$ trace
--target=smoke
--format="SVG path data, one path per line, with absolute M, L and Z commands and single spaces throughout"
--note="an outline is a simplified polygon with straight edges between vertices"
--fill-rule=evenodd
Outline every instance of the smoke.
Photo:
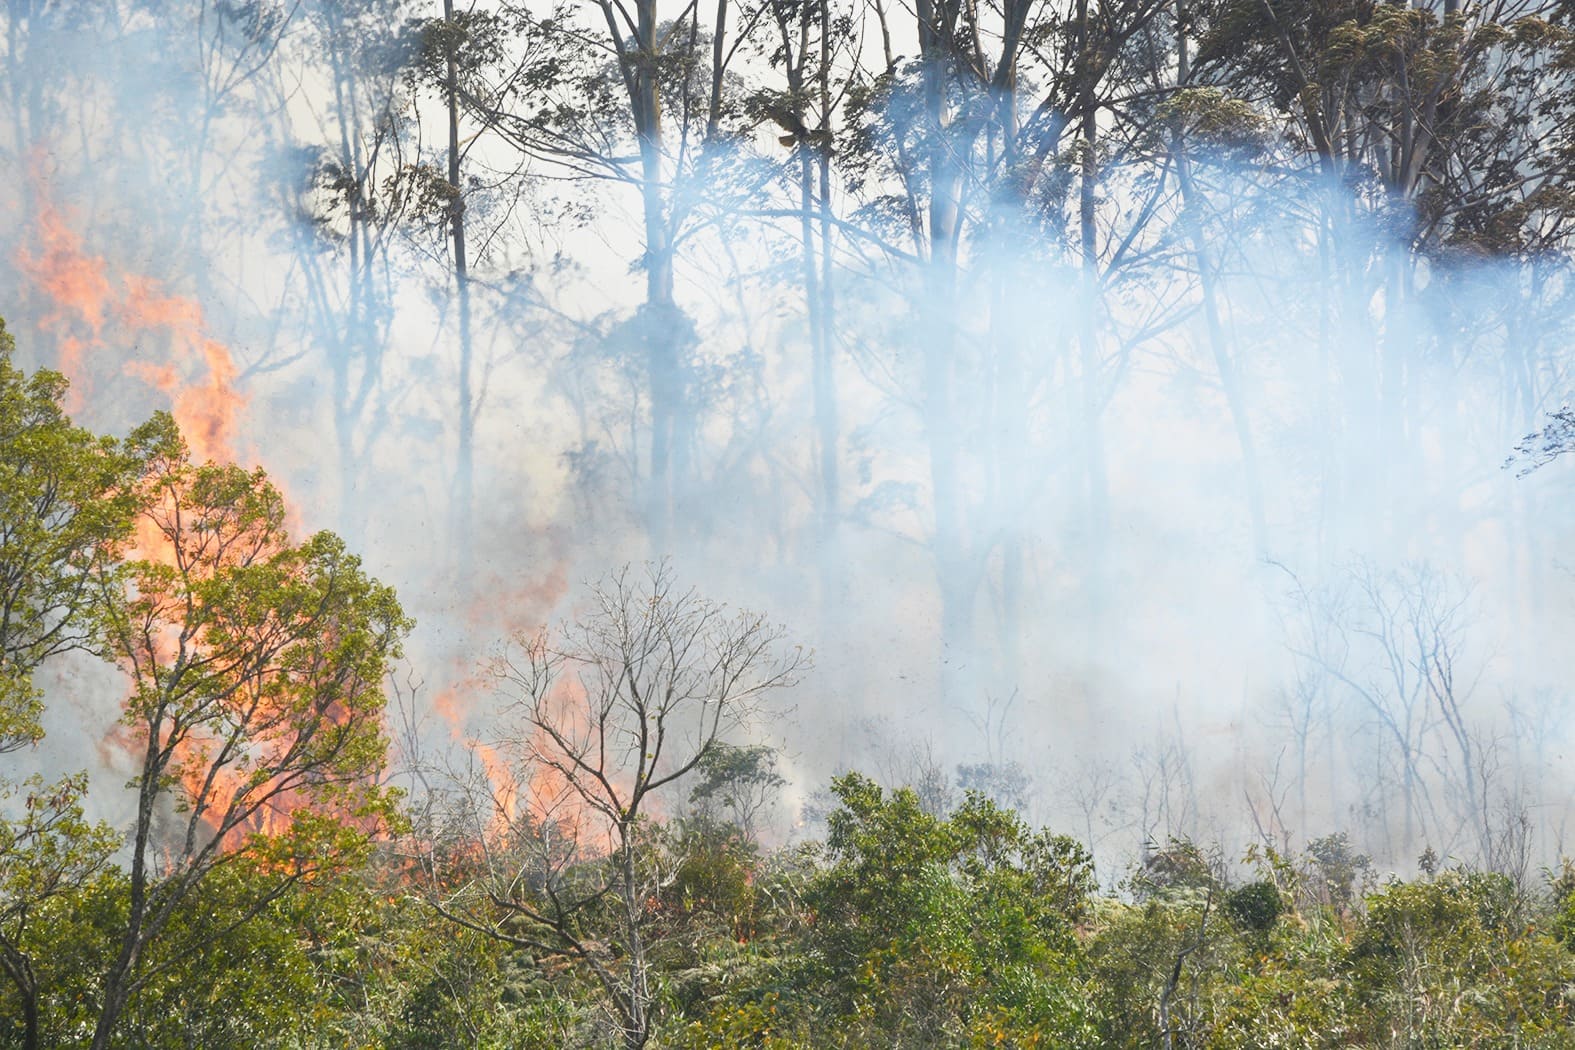
M 282 483 L 305 530 L 343 531 L 420 625 L 408 648 L 417 712 L 438 744 L 485 736 L 485 658 L 510 636 L 574 615 L 584 581 L 628 560 L 671 556 L 678 574 L 712 597 L 767 612 L 813 650 L 791 720 L 760 727 L 808 799 L 833 770 L 875 770 L 955 787 L 959 764 L 1024 770 L 1031 814 L 1121 855 L 1171 832 L 1225 839 L 1349 829 L 1360 847 L 1402 865 L 1425 843 L 1479 856 L 1483 807 L 1527 805 L 1545 851 L 1562 850 L 1571 480 L 1561 463 L 1523 479 L 1499 468 L 1570 385 L 1568 274 L 1561 262 L 1423 261 L 1361 189 L 1269 176 L 1285 158 L 1234 147 L 1193 158 L 1199 201 L 1187 206 L 1157 173 L 1163 149 L 1128 150 L 1101 172 L 1098 291 L 1065 216 L 1076 211 L 1077 170 L 1030 202 L 1001 203 L 968 184 L 955 284 L 939 299 L 903 228 L 890 171 L 865 171 L 834 190 L 840 218 L 832 253 L 838 504 L 828 510 L 824 489 L 813 319 L 806 313 L 793 158 L 771 136 L 745 136 L 671 163 L 684 411 L 674 428 L 670 511 L 658 525 L 649 489 L 651 325 L 678 325 L 641 309 L 650 264 L 641 258 L 639 185 L 557 179 L 471 126 L 468 159 L 477 310 L 472 405 L 460 405 L 456 309 L 441 217 L 422 201 L 420 165 L 442 159 L 432 92 L 398 72 L 414 7 L 307 4 L 292 17 L 267 9 L 11 13 L 0 306 L 31 363 L 65 370 L 84 424 L 121 432 L 152 409 L 174 407 L 198 452 L 258 462 Z M 1467 595 L 1452 642 L 1459 651 L 1463 736 L 1433 703 L 1416 729 L 1433 815 L 1396 816 L 1398 756 L 1384 741 L 1382 707 L 1309 654 L 1309 635 L 1364 638 L 1338 671 L 1378 691 L 1387 665 L 1372 648 L 1374 601 L 1351 598 L 1363 579 L 1400 606 L 1422 578 Z M 870 135 L 922 144 L 900 88 Z M 54 722 L 49 755 L 73 766 L 95 743 Z M 115 706 L 114 686 L 64 677 L 55 695 L 91 693 L 101 715 Z M 1477 797 L 1451 803 L 1471 740 Z M 474 413 L 473 465 L 458 458 L 460 415 Z M 473 471 L 474 506 L 460 514 L 458 471 Z M 1315 768 L 1292 777 L 1299 725 Z

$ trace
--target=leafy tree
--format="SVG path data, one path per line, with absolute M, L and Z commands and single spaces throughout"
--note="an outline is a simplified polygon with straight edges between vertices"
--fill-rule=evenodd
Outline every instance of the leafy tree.
M 644 274 L 644 300 L 634 316 L 618 326 L 606 342 L 617 369 L 639 392 L 631 417 L 641 437 L 625 453 L 656 550 L 664 552 L 675 529 L 690 519 L 679 511 L 693 474 L 691 462 L 703 376 L 696 360 L 697 330 L 676 292 L 675 277 L 682 243 L 706 223 L 715 223 L 723 201 L 745 203 L 760 178 L 729 159 L 739 114 L 728 81 L 739 40 L 760 20 L 755 13 L 736 29 L 727 22 L 735 4 L 720 2 L 710 25 L 702 4 L 689 5 L 673 20 L 662 19 L 657 0 L 599 0 L 594 5 L 563 1 L 545 7 L 512 1 L 500 4 L 500 18 L 513 32 L 492 84 L 476 78 L 458 86 L 471 115 L 528 161 L 544 166 L 552 177 L 593 183 L 600 189 L 626 187 L 637 193 L 640 208 L 638 269 Z
M 401 390 L 401 378 L 388 355 L 399 289 L 393 278 L 406 221 L 440 212 L 448 198 L 431 170 L 408 157 L 409 71 L 419 55 L 419 37 L 407 23 L 412 7 L 406 0 L 330 0 L 301 7 L 291 35 L 309 56 L 308 77 L 321 77 L 329 87 L 323 105 L 300 105 L 301 73 L 280 62 L 267 65 L 270 87 L 262 102 L 276 126 L 268 128 L 271 150 L 260 167 L 271 175 L 268 183 L 296 271 L 279 306 L 280 317 L 298 318 L 306 330 L 297 337 L 316 347 L 326 379 L 339 487 L 337 515 L 347 536 L 355 540 L 363 529 L 368 506 L 360 491 L 377 441 L 398 418 L 393 406 Z
M 1029 830 L 1017 817 L 974 792 L 947 818 L 927 814 L 914 793 L 904 788 L 888 796 L 866 777 L 851 773 L 832 782 L 840 806 L 828 818 L 827 865 L 806 896 L 814 915 L 808 942 L 809 985 L 806 989 L 831 1029 L 843 1032 L 844 1045 L 889 1041 L 903 1046 L 998 1045 L 1093 1045 L 1094 1015 L 1083 985 L 1074 925 L 1085 919 L 1094 884 L 1091 858 L 1074 840 Z
M 1369 898 L 1367 918 L 1351 949 L 1349 979 L 1355 996 L 1365 1009 L 1369 1038 L 1377 1040 L 1392 1031 L 1400 1045 L 1465 1045 L 1488 1046 L 1552 1045 L 1553 1033 L 1567 1033 L 1575 1003 L 1547 991 L 1570 979 L 1572 960 L 1544 935 L 1530 931 L 1514 881 L 1500 874 L 1452 869 L 1432 879 L 1390 884 Z
M 1283 907 L 1278 888 L 1270 881 L 1255 881 L 1232 890 L 1225 897 L 1224 908 L 1231 921 L 1243 930 L 1263 934 L 1269 931 L 1281 914 Z
M 147 945 L 143 966 L 157 975 L 139 986 L 116 1023 L 114 1044 L 164 1050 L 195 1046 L 220 1050 L 292 1046 L 311 1016 L 315 991 L 308 957 L 292 923 L 285 900 L 275 900 L 245 923 L 235 923 L 236 916 L 253 910 L 257 898 L 273 896 L 275 876 L 249 858 L 215 870 L 196 888 L 158 940 Z M 91 922 L 91 949 L 97 958 L 82 960 L 86 973 L 103 973 L 127 921 L 131 886 L 126 872 L 117 869 L 85 895 L 77 915 Z
M 697 817 L 704 821 L 713 822 L 725 817 L 747 837 L 753 839 L 757 831 L 756 822 L 776 794 L 788 781 L 777 771 L 777 756 L 775 750 L 764 745 L 738 746 L 720 742 L 703 756 L 696 770 L 699 780 L 691 789 L 688 799 Z
M 21 812 L 17 816 L 0 818 L 0 970 L 6 975 L 15 998 L 15 1013 L 8 1009 L 4 1013 L 17 1019 L 17 1043 L 27 1050 L 45 1045 L 45 994 L 55 990 L 55 981 L 70 969 L 62 964 L 52 929 L 62 909 L 76 906 L 80 892 L 107 864 L 120 836 L 107 826 L 86 821 L 82 801 L 86 788 L 86 775 L 78 775 L 47 784 L 37 776 L 22 784 Z M 18 786 L 0 784 L 0 803 L 7 802 Z
M 102 644 L 98 588 L 114 575 L 121 543 L 129 537 L 141 497 L 135 482 L 145 463 L 134 451 L 71 424 L 61 406 L 68 383 L 60 374 L 41 370 L 27 377 L 11 363 L 15 344 L 0 319 L 0 753 L 16 750 L 40 739 L 41 694 L 34 682 L 35 671 L 50 657 L 74 649 L 95 650 Z M 30 1049 L 40 1045 L 40 983 L 33 926 L 39 912 L 104 866 L 113 843 L 108 829 L 86 822 L 81 801 L 87 785 L 84 776 L 69 776 L 50 784 L 37 776 L 18 786 L 0 777 L 0 802 L 20 793 L 18 814 L 0 816 L 0 967 L 18 995 L 22 1045 Z
M 142 465 L 139 457 L 112 439 L 98 437 L 72 424 L 61 407 L 68 383 L 61 374 L 41 370 L 28 377 L 13 366 L 14 342 L 0 320 L 0 752 L 13 750 L 38 739 L 41 705 L 33 674 L 47 658 L 70 649 L 93 648 L 98 639 L 97 581 L 112 568 L 121 543 L 130 535 L 141 497 L 134 483 Z
M 364 856 L 369 836 L 394 817 L 394 796 L 378 782 L 387 750 L 382 728 L 384 674 L 409 626 L 392 591 L 369 577 L 336 536 L 321 532 L 297 544 L 288 536 L 284 499 L 261 471 L 192 462 L 171 420 L 161 416 L 134 437 L 150 463 L 136 560 L 127 563 L 125 589 L 106 588 L 103 595 L 109 650 L 132 682 L 122 721 L 135 759 L 135 814 L 129 843 L 126 912 L 103 983 L 91 1047 L 102 1050 L 114 1043 L 119 1019 L 134 995 L 161 979 L 177 960 L 250 921 L 291 888 Z M 211 930 L 184 919 L 207 878 L 238 860 L 254 863 L 263 874 Z

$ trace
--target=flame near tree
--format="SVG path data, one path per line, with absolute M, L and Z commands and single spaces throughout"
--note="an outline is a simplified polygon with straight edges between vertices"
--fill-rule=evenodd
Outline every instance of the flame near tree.
M 679 586 L 664 562 L 639 573 L 626 569 L 593 588 L 588 615 L 556 632 L 522 638 L 514 655 L 501 658 L 494 667 L 514 730 L 481 757 L 494 793 L 481 804 L 488 816 L 477 821 L 476 849 L 467 844 L 456 857 L 430 853 L 425 859 L 431 905 L 455 923 L 543 957 L 561 957 L 583 966 L 600 988 L 627 1050 L 640 1050 L 651 1038 L 650 903 L 664 881 L 649 825 L 664 790 L 682 781 L 759 714 L 766 696 L 795 682 L 808 657 L 762 616 L 727 609 Z M 605 940 L 587 932 L 587 916 L 606 911 Z M 510 772 L 502 778 L 493 770 L 502 763 Z
M 139 965 L 143 947 L 167 927 L 182 902 L 212 868 L 241 859 L 272 875 L 272 894 L 363 854 L 370 835 L 394 817 L 394 798 L 378 784 L 388 748 L 383 731 L 384 674 L 409 626 L 391 589 L 368 577 L 338 537 L 323 532 L 294 544 L 286 531 L 284 500 L 263 473 L 226 465 L 194 465 L 171 417 L 161 414 L 129 439 L 148 464 L 146 502 L 138 545 L 156 555 L 131 562 L 104 583 L 109 650 L 132 680 L 123 721 L 135 752 L 137 805 L 130 860 L 130 909 L 116 961 L 105 979 L 104 1005 L 93 1047 L 105 1046 L 119 1011 L 151 973 Z

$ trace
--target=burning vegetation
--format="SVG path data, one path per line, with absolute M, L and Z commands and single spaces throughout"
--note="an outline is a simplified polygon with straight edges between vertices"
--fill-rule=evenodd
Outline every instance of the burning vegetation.
M 0 588 L 0 1048 L 886 1048 L 1571 1047 L 1575 1022 L 1568 552 L 1575 221 L 1575 8 L 1553 0 L 1014 0 L 890 5 L 879 0 L 253 1 L 16 0 L 0 16 L 0 314 Z

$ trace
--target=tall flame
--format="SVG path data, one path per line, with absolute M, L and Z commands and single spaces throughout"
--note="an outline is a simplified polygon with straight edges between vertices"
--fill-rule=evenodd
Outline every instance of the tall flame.
M 40 319 L 40 326 L 57 334 L 59 354 L 58 369 L 74 381 L 66 408 L 74 412 L 81 407 L 90 382 L 82 364 L 85 352 L 102 341 L 105 323 L 112 310 L 114 298 L 104 259 L 87 254 L 82 239 L 53 202 L 39 173 L 41 165 L 35 156 L 31 182 L 34 199 L 33 235 L 18 248 L 15 261 L 20 271 L 50 306 Z
M 494 687 L 472 676 L 439 691 L 434 697 L 433 708 L 478 764 L 485 784 L 489 836 L 507 837 L 516 833 L 553 834 L 591 852 L 607 852 L 613 845 L 612 829 L 603 815 L 582 796 L 561 770 L 543 759 L 557 751 L 548 735 L 538 727 L 521 726 L 527 737 L 497 745 L 478 739 L 468 731 L 472 701 Z M 586 718 L 584 686 L 571 675 L 554 682 L 547 704 L 554 722 L 572 739 L 584 735 Z M 619 771 L 608 769 L 609 775 L 618 780 Z
M 73 382 L 66 409 L 79 412 L 94 383 L 119 361 L 118 372 L 163 392 L 195 462 L 234 462 L 237 458 L 237 427 L 247 399 L 237 387 L 239 370 L 227 346 L 208 335 L 201 307 L 192 299 L 171 293 L 158 278 L 134 272 L 116 273 L 104 256 L 92 253 L 74 225 L 70 209 L 56 202 L 41 152 L 30 162 L 31 232 L 14 256 L 19 273 L 45 307 L 38 319 L 39 328 L 55 337 L 58 353 L 57 368 Z M 178 746 L 175 768 L 189 795 L 218 820 L 248 783 L 241 771 L 212 764 L 212 742 L 194 734 Z M 244 825 L 229 830 L 226 846 L 234 848 L 251 833 L 276 834 L 288 830 L 293 799 L 287 791 L 257 810 Z M 171 540 L 149 514 L 138 525 L 132 556 L 172 565 L 176 554 Z M 102 748 L 135 751 L 123 730 L 104 740 Z M 126 348 L 134 348 L 139 356 L 127 356 Z M 156 649 L 169 640 L 154 639 Z
M 74 384 L 68 410 L 78 410 L 95 377 L 88 358 L 110 354 L 109 333 L 117 345 L 144 348 L 162 343 L 168 346 L 166 361 L 126 360 L 120 372 L 148 383 L 170 397 L 171 410 L 197 460 L 235 461 L 237 421 L 247 399 L 236 387 L 239 371 L 228 348 L 207 335 L 201 307 L 190 299 L 169 293 L 158 279 L 133 272 L 112 277 L 107 259 L 89 252 L 68 211 L 55 202 L 39 156 L 35 155 L 30 180 L 34 204 L 31 235 L 17 251 L 15 261 L 22 276 L 48 306 L 38 325 L 56 337 L 59 349 L 58 367 Z

